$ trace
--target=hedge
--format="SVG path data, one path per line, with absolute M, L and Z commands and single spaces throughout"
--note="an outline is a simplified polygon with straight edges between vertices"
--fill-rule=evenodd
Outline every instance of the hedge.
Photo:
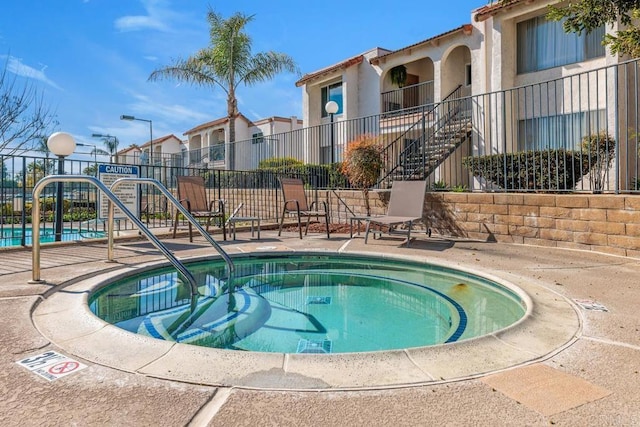
M 505 190 L 549 190 L 554 191 L 573 190 L 578 182 L 590 169 L 589 155 L 581 152 L 560 149 L 556 150 L 547 150 L 507 153 L 463 158 L 463 165 L 472 172 L 474 176 L 484 179 Z

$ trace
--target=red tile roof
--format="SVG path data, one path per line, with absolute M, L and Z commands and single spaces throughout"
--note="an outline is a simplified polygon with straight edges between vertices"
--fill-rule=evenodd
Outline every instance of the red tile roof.
M 498 1 L 494 4 L 493 2 L 490 4 L 483 7 L 479 8 L 474 11 L 474 18 L 476 22 L 480 22 L 487 19 L 491 16 L 496 14 L 503 10 L 508 8 L 516 4 L 524 2 L 532 3 L 534 0 L 509 0 L 505 1 Z
M 357 56 L 353 57 L 339 63 L 322 69 L 313 73 L 306 74 L 300 79 L 296 82 L 296 86 L 299 87 L 303 85 L 312 79 L 326 75 L 338 70 L 343 69 L 362 63 L 364 57 L 362 54 Z
M 182 141 L 178 137 L 173 134 L 170 134 L 153 140 L 153 144 L 159 144 L 164 142 L 170 139 L 170 138 L 174 138 L 182 143 Z M 117 152 L 117 154 L 122 154 L 133 150 L 137 148 L 135 147 L 130 146 L 128 147 L 123 149 Z M 148 141 L 143 144 L 139 146 L 138 145 L 138 149 L 142 149 L 143 148 L 151 145 L 151 141 Z
M 458 32 L 462 32 L 466 34 L 470 34 L 472 30 L 472 24 L 465 24 L 456 28 L 443 33 L 421 41 L 394 51 L 378 56 L 369 61 L 373 64 L 378 64 L 381 60 L 398 53 L 406 51 L 424 44 L 431 43 L 440 39 L 444 37 Z
M 224 124 L 228 122 L 228 117 L 224 117 L 208 122 L 204 123 L 186 131 L 182 135 L 187 135 L 198 132 L 205 129 L 216 126 Z M 254 124 L 245 116 L 240 112 L 237 117 L 242 119 L 247 123 L 248 127 Z

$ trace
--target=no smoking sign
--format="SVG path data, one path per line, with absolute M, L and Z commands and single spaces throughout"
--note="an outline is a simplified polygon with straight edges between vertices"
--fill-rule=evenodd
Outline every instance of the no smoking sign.
M 50 381 L 54 380 L 76 372 L 88 366 L 71 359 L 61 354 L 54 351 L 49 351 L 44 353 L 26 358 L 16 362 L 18 364 L 38 375 Z

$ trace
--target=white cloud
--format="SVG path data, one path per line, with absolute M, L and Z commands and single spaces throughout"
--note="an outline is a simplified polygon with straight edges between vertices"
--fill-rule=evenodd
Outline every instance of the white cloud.
M 166 7 L 164 0 L 143 0 L 142 2 L 147 14 L 145 15 L 129 15 L 121 17 L 115 20 L 114 24 L 117 30 L 124 32 L 147 30 L 154 30 L 163 32 L 167 32 L 171 30 L 171 26 L 169 24 L 172 20 L 174 13 Z
M 157 19 L 150 16 L 125 16 L 117 19 L 115 22 L 115 28 L 123 32 L 130 31 L 136 31 L 148 29 L 163 31 L 167 31 L 168 27 L 164 23 Z
M 203 112 L 202 109 L 195 109 L 176 104 L 165 104 L 159 103 L 157 99 L 152 99 L 146 95 L 138 94 L 132 94 L 136 101 L 127 106 L 133 113 L 155 118 L 154 121 L 161 120 L 172 122 L 181 121 L 179 122 L 201 123 L 211 120 L 211 115 Z
M 37 80 L 57 89 L 62 90 L 62 88 L 46 76 L 44 71 L 48 67 L 43 66 L 41 71 L 27 65 L 23 64 L 21 59 L 12 56 L 2 55 L 1 57 L 7 60 L 7 70 L 12 73 L 22 77 Z

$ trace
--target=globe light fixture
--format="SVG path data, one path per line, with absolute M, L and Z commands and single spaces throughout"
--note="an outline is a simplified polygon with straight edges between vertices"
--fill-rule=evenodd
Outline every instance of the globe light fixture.
M 52 153 L 58 157 L 58 175 L 64 175 L 64 158 L 70 155 L 75 151 L 76 143 L 74 139 L 70 134 L 63 132 L 54 132 L 47 140 L 47 146 Z M 63 225 L 63 183 L 58 181 L 57 186 L 56 208 L 55 221 L 55 241 L 57 242 L 62 240 Z
M 331 100 L 327 102 L 325 106 L 325 110 L 330 116 L 330 145 L 331 153 L 330 157 L 332 165 L 335 162 L 335 153 L 334 130 L 334 115 L 338 112 L 339 108 L 337 102 Z

